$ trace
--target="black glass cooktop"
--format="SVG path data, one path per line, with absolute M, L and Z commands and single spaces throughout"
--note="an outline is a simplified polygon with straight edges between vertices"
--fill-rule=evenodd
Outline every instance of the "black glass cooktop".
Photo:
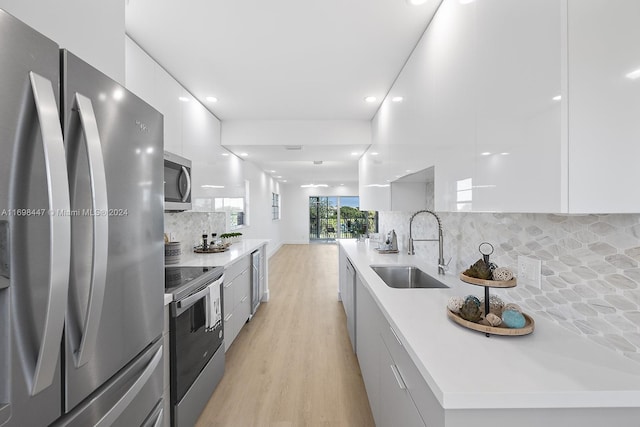
M 165 293 L 171 293 L 175 295 L 177 292 L 182 293 L 185 287 L 197 286 L 205 284 L 209 281 L 217 279 L 223 272 L 223 267 L 171 267 L 167 266 L 165 269 Z

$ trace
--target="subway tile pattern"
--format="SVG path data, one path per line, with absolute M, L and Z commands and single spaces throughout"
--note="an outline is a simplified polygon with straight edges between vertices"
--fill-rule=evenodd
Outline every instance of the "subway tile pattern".
M 640 363 L 640 214 L 578 215 L 476 213 L 440 213 L 443 227 L 445 261 L 451 257 L 450 270 L 457 272 L 462 271 L 481 257 L 478 251 L 479 244 L 487 240 L 496 248 L 491 260 L 516 272 L 518 255 L 523 255 L 542 260 L 542 289 L 522 285 L 513 289 L 497 291 L 504 300 L 518 303 L 534 317 L 544 317 L 575 333 L 586 337 Z M 379 229 L 383 234 L 395 228 L 401 250 L 407 250 L 410 212 L 379 212 Z M 435 220 L 426 214 L 415 218 L 413 226 L 414 238 L 433 238 L 437 236 Z M 437 243 L 415 242 L 415 255 L 437 261 Z M 479 293 L 470 286 L 469 293 Z
M 226 213 L 222 212 L 165 212 L 164 217 L 164 226 L 165 234 L 173 237 L 173 241 L 180 241 L 182 253 L 187 253 L 192 251 L 194 246 L 202 244 L 202 237 L 203 231 L 207 233 L 210 239 L 212 233 L 219 235 L 226 232 Z

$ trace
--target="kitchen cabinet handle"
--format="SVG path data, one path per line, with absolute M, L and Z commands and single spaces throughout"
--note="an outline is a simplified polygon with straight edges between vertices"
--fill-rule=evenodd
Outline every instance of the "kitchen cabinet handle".
M 233 281 L 229 281 L 231 282 L 226 283 L 223 285 L 225 289 L 228 289 L 233 283 Z
M 393 335 L 397 341 L 400 346 L 404 346 L 403 345 L 394 329 L 391 326 L 389 327 Z
M 94 427 L 107 427 L 112 425 L 128 407 L 138 395 L 140 391 L 146 384 L 152 376 L 154 371 L 162 359 L 163 353 L 163 348 L 161 345 L 152 359 L 142 373 L 134 383 L 107 413 L 96 423 Z
M 106 176 L 101 142 L 94 110 L 90 99 L 76 92 L 75 102 L 80 118 L 81 127 L 84 134 L 89 167 L 89 175 L 91 191 L 91 200 L 93 212 L 93 245 L 91 273 L 88 304 L 79 347 L 75 353 L 75 366 L 79 368 L 88 362 L 94 355 L 98 333 L 98 329 L 104 303 L 104 297 L 106 285 L 109 234 L 109 224 Z
M 229 321 L 232 317 L 233 314 L 231 313 L 227 315 L 224 319 L 225 322 Z
M 191 180 L 190 175 L 188 169 L 184 166 L 182 166 L 182 172 L 186 179 L 187 183 L 187 188 L 185 192 L 182 197 L 182 202 L 186 202 L 191 192 Z
M 402 390 L 406 390 L 406 385 L 400 373 L 395 365 L 390 365 L 390 368 L 397 382 L 400 389 Z
M 248 298 L 248 296 L 244 296 L 241 300 L 240 302 L 242 303 L 246 301 Z
M 57 103 L 50 80 L 30 71 L 29 76 L 37 113 L 44 150 L 47 185 L 49 197 L 49 249 L 50 255 L 48 292 L 44 326 L 30 390 L 31 396 L 35 395 L 51 385 L 59 359 L 60 345 L 67 305 L 71 250 L 71 236 L 70 217 L 62 213 L 70 211 L 69 185 L 64 146 Z

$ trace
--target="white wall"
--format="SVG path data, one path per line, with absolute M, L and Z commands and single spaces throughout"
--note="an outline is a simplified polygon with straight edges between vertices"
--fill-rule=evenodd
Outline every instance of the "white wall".
M 281 185 L 251 162 L 244 161 L 244 178 L 249 181 L 249 226 L 239 230 L 245 238 L 255 238 L 270 239 L 267 249 L 267 254 L 269 257 L 278 250 L 283 243 L 282 236 L 282 231 L 285 227 L 286 222 L 282 220 L 272 220 L 272 193 L 276 193 L 280 194 L 282 199 Z
M 281 220 L 284 225 L 281 230 L 282 244 L 305 244 L 309 243 L 309 230 L 310 226 L 309 215 L 309 197 L 314 196 L 358 196 L 358 182 L 351 182 L 341 186 L 322 188 L 302 188 L 298 185 L 294 184 L 280 184 L 282 189 L 281 204 Z
M 369 145 L 371 141 L 371 126 L 369 120 L 225 120 L 222 130 L 222 144 L 226 146 L 239 145 L 301 145 L 315 145 L 358 144 Z
M 125 6 L 124 1 L 102 1 L 68 0 L 47 1 L 37 0 L 0 0 L 0 7 L 54 41 L 123 85 L 125 81 Z

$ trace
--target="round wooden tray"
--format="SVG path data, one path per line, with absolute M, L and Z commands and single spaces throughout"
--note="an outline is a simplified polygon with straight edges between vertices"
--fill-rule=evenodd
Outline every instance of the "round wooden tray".
M 475 278 L 468 276 L 463 273 L 460 273 L 460 280 L 467 283 L 480 286 L 499 288 L 507 288 L 514 287 L 518 284 L 515 277 L 508 281 L 488 280 L 483 279 Z
M 452 319 L 455 322 L 467 328 L 488 334 L 507 336 L 520 336 L 529 334 L 533 332 L 535 325 L 533 318 L 523 312 L 525 319 L 525 326 L 522 328 L 509 328 L 501 325 L 496 327 L 481 323 L 470 322 L 462 318 L 457 314 L 448 309 L 447 310 L 448 317 Z
M 194 249 L 194 253 L 208 254 L 213 253 L 219 253 L 224 252 L 228 250 L 228 248 L 226 247 L 219 248 L 215 247 L 216 248 L 209 248 L 206 250 L 198 249 Z

